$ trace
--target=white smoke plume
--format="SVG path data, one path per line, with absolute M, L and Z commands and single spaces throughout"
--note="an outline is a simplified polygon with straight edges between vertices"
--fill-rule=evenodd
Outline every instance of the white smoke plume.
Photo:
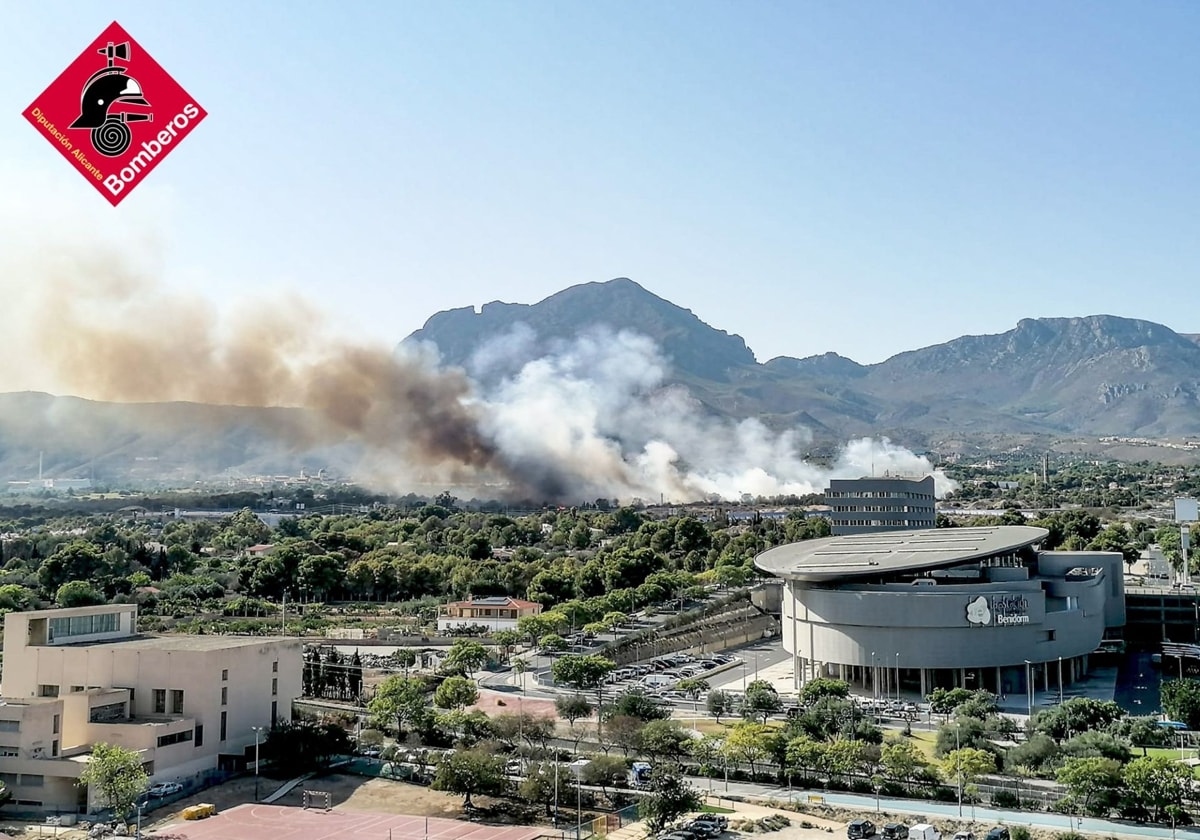
M 854 478 L 871 475 L 934 476 L 939 497 L 955 485 L 926 459 L 886 440 L 858 439 L 845 445 L 830 469 L 803 460 L 800 448 L 810 440 L 806 429 L 773 432 L 755 418 L 735 422 L 713 417 L 681 387 L 662 387 L 670 366 L 648 338 L 626 331 L 594 330 L 530 363 L 483 396 L 486 434 L 510 460 L 536 472 L 538 485 L 573 493 L 584 499 L 603 497 L 657 499 L 681 502 L 718 498 L 723 500 L 823 492 L 830 478 Z M 517 328 L 523 347 L 530 347 L 528 326 Z M 506 336 L 497 345 L 509 346 Z

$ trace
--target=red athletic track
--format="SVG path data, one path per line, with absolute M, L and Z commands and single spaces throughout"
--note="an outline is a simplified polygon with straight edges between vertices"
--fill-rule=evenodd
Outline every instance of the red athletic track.
M 549 829 L 541 829 L 524 826 L 486 826 L 458 820 L 333 810 L 327 812 L 319 808 L 308 809 L 271 805 L 248 804 L 239 806 L 205 819 L 174 824 L 154 834 L 189 840 L 336 840 L 410 840 L 530 840 L 549 833 Z

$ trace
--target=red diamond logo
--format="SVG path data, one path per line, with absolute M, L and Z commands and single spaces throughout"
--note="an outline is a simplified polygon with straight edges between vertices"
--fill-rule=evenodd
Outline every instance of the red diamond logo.
M 24 111 L 25 118 L 115 207 L 207 116 L 205 110 L 115 21 Z

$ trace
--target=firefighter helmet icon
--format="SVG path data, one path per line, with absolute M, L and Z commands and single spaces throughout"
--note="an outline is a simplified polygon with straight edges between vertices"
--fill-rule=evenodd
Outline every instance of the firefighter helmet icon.
M 109 42 L 106 47 L 96 50 L 106 56 L 106 66 L 92 75 L 84 86 L 79 117 L 70 125 L 70 129 L 91 129 L 91 145 L 99 153 L 108 157 L 119 157 L 130 145 L 132 138 L 127 122 L 152 122 L 152 114 L 121 111 L 114 113 L 109 110 L 115 105 L 151 106 L 144 96 L 140 84 L 126 73 L 126 68 L 115 65 L 116 59 L 129 61 L 130 47 L 128 42 L 116 44 Z

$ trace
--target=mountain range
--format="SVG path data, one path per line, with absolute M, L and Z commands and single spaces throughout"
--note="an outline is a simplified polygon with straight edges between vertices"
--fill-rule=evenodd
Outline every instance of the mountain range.
M 533 360 L 559 353 L 582 335 L 609 335 L 625 330 L 651 340 L 666 363 L 662 385 L 684 387 L 705 413 L 727 419 L 758 418 L 772 430 L 805 429 L 813 435 L 814 447 L 864 435 L 885 436 L 909 447 L 985 451 L 1018 439 L 1046 447 L 1070 438 L 1075 451 L 1106 452 L 1114 457 L 1159 457 L 1149 452 L 1116 452 L 1096 444 L 1101 435 L 1166 439 L 1200 435 L 1200 346 L 1195 335 L 1180 334 L 1156 323 L 1107 315 L 1023 320 L 1002 334 L 962 337 L 865 366 L 833 352 L 805 358 L 777 357 L 761 364 L 743 339 L 706 324 L 689 311 L 624 278 L 571 287 L 533 305 L 496 302 L 437 313 L 400 345 L 435 345 L 443 364 L 465 368 L 486 392 Z M 253 474 L 291 473 L 320 468 L 327 453 L 306 452 L 280 443 L 278 429 L 303 422 L 295 409 L 265 409 L 180 403 L 116 404 L 31 393 L 0 394 L 0 480 L 34 478 L 41 459 L 47 476 L 199 478 L 229 471 Z
M 650 293 L 629 278 L 573 286 L 533 305 L 499 303 L 438 313 L 404 341 L 436 344 L 444 363 L 462 366 L 487 384 L 597 326 L 628 330 L 654 339 L 670 364 L 669 383 L 683 385 L 712 413 L 735 418 L 758 417 L 775 429 L 801 426 L 824 438 L 887 434 L 900 440 L 961 433 L 1170 437 L 1200 434 L 1200 343 L 1156 323 L 1107 315 L 1021 320 L 1012 330 L 996 335 L 964 336 L 942 344 L 904 352 L 877 364 L 863 365 L 834 353 L 804 358 L 779 357 L 760 364 L 743 339 L 707 325 L 688 310 Z M 485 365 L 488 342 L 509 334 L 523 335 L 518 354 L 509 346 L 504 365 Z

